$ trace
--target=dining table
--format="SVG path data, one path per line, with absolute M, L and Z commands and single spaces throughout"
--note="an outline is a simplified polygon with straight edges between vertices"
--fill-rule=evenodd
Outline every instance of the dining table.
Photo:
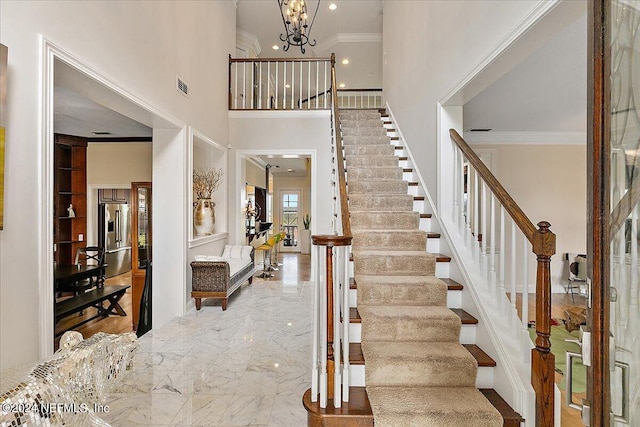
M 55 291 L 62 289 L 67 285 L 81 281 L 85 279 L 95 279 L 95 284 L 102 285 L 101 281 L 107 264 L 103 264 L 89 265 L 82 264 L 64 265 L 55 264 L 54 269 Z

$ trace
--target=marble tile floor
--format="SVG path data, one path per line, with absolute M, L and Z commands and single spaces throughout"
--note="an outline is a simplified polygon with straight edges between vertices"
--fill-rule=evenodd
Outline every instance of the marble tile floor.
M 303 393 L 310 385 L 311 337 L 311 283 L 306 281 L 263 281 L 254 279 L 253 285 L 244 284 L 230 299 L 227 311 L 223 312 L 217 302 L 204 299 L 202 310 L 177 318 L 140 338 L 140 348 L 134 359 L 134 366 L 107 400 L 109 411 L 100 416 L 114 427 L 131 426 L 306 426 L 306 412 L 301 403 Z

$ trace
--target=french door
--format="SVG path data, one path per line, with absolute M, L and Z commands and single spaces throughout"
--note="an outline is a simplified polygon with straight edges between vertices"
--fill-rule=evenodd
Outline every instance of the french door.
M 287 252 L 300 252 L 300 220 L 302 209 L 301 190 L 280 190 L 280 223 L 281 231 L 285 232 L 285 236 L 281 244 L 281 250 Z
M 583 361 L 587 368 L 587 395 L 582 412 L 583 424 L 590 426 L 640 426 L 640 311 L 639 307 L 640 285 L 640 83 L 640 0 L 592 0 L 589 4 L 589 113 L 587 156 L 588 180 L 588 254 L 589 272 L 587 282 L 589 288 L 587 326 L 583 335 Z

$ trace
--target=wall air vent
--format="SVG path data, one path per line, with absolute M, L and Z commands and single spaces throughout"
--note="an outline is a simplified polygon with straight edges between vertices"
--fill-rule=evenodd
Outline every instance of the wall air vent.
M 188 96 L 188 87 L 187 83 L 183 81 L 180 77 L 176 75 L 176 89 L 184 95 L 184 96 Z
M 105 131 L 93 131 L 92 134 L 98 136 L 112 135 L 111 134 L 111 132 Z
M 468 132 L 488 132 L 492 130 L 493 129 L 487 128 L 473 128 L 468 130 L 470 131 Z

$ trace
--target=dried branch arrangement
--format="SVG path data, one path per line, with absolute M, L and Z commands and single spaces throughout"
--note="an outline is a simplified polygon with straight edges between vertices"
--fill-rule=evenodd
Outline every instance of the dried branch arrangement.
M 223 169 L 209 168 L 195 168 L 193 172 L 193 190 L 197 199 L 210 199 L 212 194 L 219 186 L 222 182 L 224 172 Z

